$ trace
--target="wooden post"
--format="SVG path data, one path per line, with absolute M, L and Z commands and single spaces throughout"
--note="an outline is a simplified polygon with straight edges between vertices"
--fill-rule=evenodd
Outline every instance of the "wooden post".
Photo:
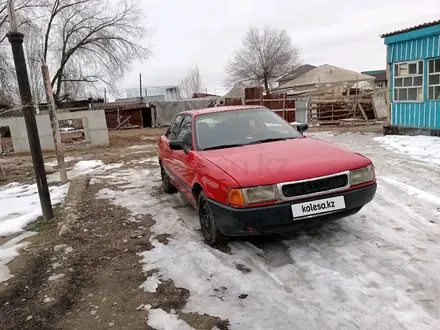
M 389 53 L 389 47 L 387 44 L 386 49 L 386 75 L 387 83 L 385 95 L 386 103 L 388 111 L 388 116 L 390 124 L 392 119 L 391 116 L 392 112 L 391 111 L 391 86 L 390 82 L 391 76 L 391 65 L 393 64 L 388 63 Z
M 120 116 L 120 110 L 118 106 L 117 111 L 117 121 L 118 127 L 121 123 Z
M 1 163 L 0 164 L 0 181 L 3 181 L 7 179 L 5 172 Z
M 286 121 L 286 93 L 283 93 L 283 117 Z
M 49 220 L 54 218 L 54 216 L 46 174 L 37 123 L 35 115 L 35 111 L 32 105 L 32 97 L 23 45 L 24 38 L 24 34 L 18 31 L 18 26 L 14 7 L 13 0 L 8 0 L 7 3 L 9 20 L 11 24 L 11 31 L 6 35 L 11 45 L 20 98 L 24 110 L 22 110 L 31 153 L 37 188 L 41 207 L 44 220 Z
M 360 103 L 359 101 L 358 105 L 360 109 L 362 114 L 365 121 L 368 121 L 368 117 L 367 117 L 365 112 L 361 104 Z
M 2 165 L 0 161 L 0 181 L 3 181 L 7 179 Z M 4 154 L 3 153 L 3 149 L 1 133 L 0 131 L 0 155 Z
M 142 77 L 140 72 L 139 77 L 139 81 L 140 97 L 140 102 L 143 102 L 142 87 Z
M 48 67 L 46 63 L 42 62 L 42 66 L 41 66 L 46 95 L 48 110 L 49 108 L 49 115 L 51 122 L 54 143 L 55 147 L 55 151 L 60 172 L 60 180 L 63 185 L 68 182 L 67 172 L 64 157 L 64 147 L 62 142 L 56 113 L 56 109 L 50 77 Z

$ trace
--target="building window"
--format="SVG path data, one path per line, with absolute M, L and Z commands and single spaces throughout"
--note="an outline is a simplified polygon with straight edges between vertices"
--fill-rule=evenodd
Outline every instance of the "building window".
M 429 60 L 428 81 L 428 100 L 440 100 L 440 59 L 437 59 L 433 60 Z
M 423 101 L 423 61 L 414 61 L 412 62 L 404 62 L 395 64 L 394 69 L 394 101 Z

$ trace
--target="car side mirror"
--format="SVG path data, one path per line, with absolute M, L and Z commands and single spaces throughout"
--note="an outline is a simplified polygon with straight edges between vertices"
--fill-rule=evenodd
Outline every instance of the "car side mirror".
M 169 144 L 170 150 L 182 150 L 186 153 L 184 154 L 188 154 L 190 149 L 191 149 L 191 146 L 186 143 L 185 139 L 183 140 L 178 140 L 170 141 Z
M 169 144 L 170 150 L 184 150 L 184 144 L 182 140 L 175 140 L 173 141 L 169 141 Z
M 302 134 L 306 131 L 308 130 L 308 124 L 304 123 L 301 123 L 297 124 L 297 130 Z

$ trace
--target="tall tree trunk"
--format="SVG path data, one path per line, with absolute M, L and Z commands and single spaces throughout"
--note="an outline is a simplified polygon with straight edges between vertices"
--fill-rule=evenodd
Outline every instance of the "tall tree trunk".
M 268 80 L 266 79 L 264 79 L 264 86 L 266 94 L 266 95 L 270 95 L 270 92 L 268 84 Z

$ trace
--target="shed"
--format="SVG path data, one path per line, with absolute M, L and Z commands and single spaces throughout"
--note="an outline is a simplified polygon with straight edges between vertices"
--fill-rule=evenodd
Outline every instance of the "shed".
M 440 136 L 440 20 L 381 35 L 386 46 L 387 59 L 387 74 L 389 78 L 390 93 L 389 98 L 391 118 L 391 124 L 386 131 L 395 134 L 424 134 Z
M 142 102 L 108 102 L 95 105 L 95 108 L 101 109 L 105 109 L 105 115 L 108 129 L 114 129 L 118 127 L 132 126 L 145 127 L 153 127 L 154 122 L 151 108 L 148 103 Z

